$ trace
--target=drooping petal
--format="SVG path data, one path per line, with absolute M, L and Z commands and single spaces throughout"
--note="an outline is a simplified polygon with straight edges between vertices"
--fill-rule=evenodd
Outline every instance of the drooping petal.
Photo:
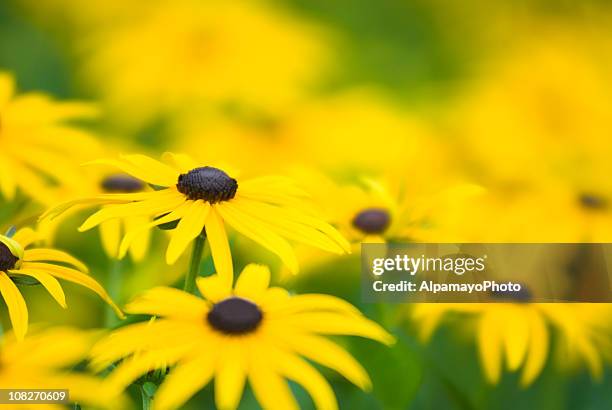
M 512 306 L 512 310 L 508 310 L 504 317 L 504 334 L 503 338 L 505 351 L 509 370 L 513 371 L 518 369 L 525 358 L 527 351 L 530 332 L 529 322 L 525 320 L 526 309 L 531 309 L 530 307 L 516 306 Z
M 269 410 L 287 410 L 300 409 L 287 383 L 270 364 L 268 358 L 268 350 L 260 347 L 250 358 L 249 381 L 255 395 L 262 408 Z
M 288 242 L 264 226 L 243 213 L 237 208 L 232 206 L 230 202 L 225 202 L 216 206 L 224 220 L 236 230 L 269 250 L 279 256 L 283 262 L 293 274 L 298 272 L 298 263 L 294 252 Z
M 150 230 L 144 230 L 134 238 L 129 249 L 132 259 L 137 262 L 144 259 L 148 251 L 150 239 Z M 148 223 L 149 218 L 145 217 L 136 217 L 126 218 L 122 221 L 126 232 Z
M 206 222 L 206 233 L 214 263 L 217 272 L 223 280 L 225 280 L 231 285 L 233 282 L 233 265 L 231 252 L 223 220 L 218 213 L 215 206 L 212 206 Z
M 369 377 L 361 365 L 345 350 L 340 347 L 336 344 L 324 338 L 316 336 L 296 333 L 297 334 L 285 335 L 283 339 L 293 351 L 307 358 L 336 371 L 348 380 L 363 390 L 367 391 L 371 389 L 371 382 Z
M 546 361 L 549 347 L 549 336 L 545 321 L 537 312 L 533 311 L 529 315 L 528 319 L 530 328 L 530 332 L 528 352 L 523 369 L 520 383 L 524 386 L 531 384 L 540 373 Z
M 107 255 L 111 258 L 119 258 L 118 252 L 119 248 L 119 244 L 121 240 L 121 219 L 111 219 L 103 222 L 99 224 L 99 229 L 101 242 L 104 250 Z
M 170 317 L 176 320 L 204 320 L 205 316 L 208 311 L 208 306 L 203 300 L 186 292 L 177 289 L 166 287 L 157 287 L 146 291 L 125 306 L 125 311 L 134 314 L 146 314 L 164 317 Z
M 65 252 L 55 249 L 37 248 L 35 249 L 25 250 L 24 255 L 24 262 L 36 262 L 40 261 L 49 262 L 62 262 L 70 265 L 87 274 L 89 270 L 85 264 L 76 258 Z
M 193 201 L 193 202 L 175 229 L 173 230 L 171 239 L 166 252 L 166 262 L 173 265 L 179 257 L 185 250 L 188 245 L 199 235 L 201 234 L 203 229 L 211 207 L 208 203 L 201 200 Z
M 92 215 L 78 228 L 80 232 L 86 231 L 109 219 L 123 218 L 137 216 L 153 216 L 170 211 L 185 201 L 185 197 L 173 189 L 168 189 L 151 193 L 149 198 L 141 201 L 115 205 L 106 207 L 98 211 Z
M 58 303 L 62 308 L 67 308 L 64 292 L 59 282 L 52 276 L 44 272 L 31 269 L 20 269 L 18 270 L 9 271 L 10 274 L 18 274 L 30 276 L 38 281 L 49 293 Z
M 0 292 L 7 306 L 14 333 L 18 340 L 23 340 L 27 331 L 28 325 L 28 312 L 25 300 L 14 283 L 10 279 L 6 273 L 0 271 Z
M 124 318 L 123 313 L 100 284 L 90 276 L 74 269 L 56 265 L 44 263 L 24 262 L 21 268 L 22 270 L 30 269 L 41 270 L 50 274 L 55 277 L 73 282 L 85 287 L 91 290 L 100 296 L 116 313 L 120 318 Z
M 303 386 L 313 399 L 316 409 L 336 410 L 338 406 L 334 393 L 330 385 L 320 373 L 310 364 L 296 355 L 278 350 L 271 351 L 271 358 L 274 362 L 276 367 L 281 374 Z
M 489 314 L 485 313 L 480 319 L 477 330 L 477 340 L 480 359 L 487 379 L 490 383 L 495 384 L 499 381 L 501 374 L 503 340 L 500 326 L 502 326 L 494 314 Z
M 246 364 L 243 356 L 244 352 L 240 348 L 239 344 L 230 342 L 226 345 L 225 350 L 221 356 L 222 360 L 218 360 L 217 365 L 217 373 L 214 386 L 215 402 L 219 409 L 228 410 L 236 409 L 240 401 L 243 392 L 246 379 Z
M 140 235 L 143 235 L 144 231 L 163 224 L 176 221 L 183 217 L 185 213 L 191 207 L 191 201 L 186 201 L 167 214 L 144 224 L 136 226 L 130 226 L 121 242 L 119 250 L 119 258 L 123 258 L 130 248 L 133 241 L 137 240 Z
M 213 355 L 207 354 L 203 354 L 194 359 L 178 364 L 165 379 L 156 393 L 155 400 L 155 408 L 159 410 L 167 410 L 179 408 L 191 397 L 210 382 L 214 374 L 214 360 Z

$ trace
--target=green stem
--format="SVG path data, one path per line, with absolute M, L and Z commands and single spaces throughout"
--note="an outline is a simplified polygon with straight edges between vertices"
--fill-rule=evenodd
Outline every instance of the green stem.
M 195 289 L 195 284 L 196 278 L 199 274 L 199 270 L 204 248 L 206 241 L 206 232 L 203 230 L 196 238 L 194 242 L 190 263 L 189 270 L 185 278 L 183 290 L 190 293 L 193 293 Z
M 113 257 L 110 261 L 110 267 L 107 279 L 107 291 L 111 298 L 116 302 L 118 302 L 118 298 L 121 290 L 122 276 L 122 261 Z M 106 327 L 112 327 L 118 323 L 118 319 L 114 311 L 110 306 L 106 306 L 105 315 L 105 323 Z
M 142 409 L 145 410 L 150 410 L 151 408 L 152 401 L 153 397 L 149 395 L 143 386 L 140 387 L 142 399 Z

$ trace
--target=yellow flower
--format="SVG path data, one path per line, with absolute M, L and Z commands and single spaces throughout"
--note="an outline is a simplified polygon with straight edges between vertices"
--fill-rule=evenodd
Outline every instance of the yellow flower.
M 50 210 L 42 218 L 52 217 L 75 205 L 86 203 L 107 204 L 104 208 L 89 217 L 78 230 L 85 231 L 103 222 L 118 218 L 145 216 L 155 218 L 152 222 L 134 228 L 125 235 L 120 247 L 120 256 L 125 253 L 129 245 L 141 232 L 160 225 L 178 221 L 167 249 L 166 260 L 168 264 L 173 264 L 185 250 L 189 243 L 204 231 L 206 235 L 217 271 L 227 279 L 231 278 L 233 270 L 232 259 L 225 227 L 226 224 L 276 254 L 292 272 L 297 272 L 298 265 L 292 248 L 285 238 L 337 253 L 350 251 L 348 243 L 332 226 L 300 210 L 297 205 L 304 194 L 293 185 L 291 181 L 282 177 L 265 177 L 239 182 L 220 169 L 208 166 L 201 166 L 187 156 L 166 153 L 165 157 L 170 166 L 142 155 L 127 155 L 118 160 L 101 160 L 97 162 L 113 165 L 134 177 L 160 188 L 153 192 L 101 195 L 94 198 L 72 201 Z
M 107 394 L 102 394 L 104 386 L 101 380 L 91 375 L 67 370 L 85 359 L 96 337 L 94 333 L 81 331 L 66 327 L 40 329 L 29 334 L 24 340 L 20 340 L 10 333 L 4 335 L 0 343 L 0 385 L 2 389 L 14 389 L 18 390 L 29 389 L 52 389 L 69 390 L 69 398 L 71 402 L 100 407 L 109 407 Z M 64 405 L 51 405 L 37 404 L 29 407 L 24 405 L 10 406 L 21 408 L 64 409 Z M 113 403 L 113 408 L 121 408 L 123 399 L 118 397 Z
M 603 371 L 602 357 L 612 348 L 609 337 L 609 324 L 610 306 L 605 304 L 574 304 L 502 303 L 475 304 L 416 304 L 412 315 L 420 326 L 420 334 L 423 339 L 428 339 L 446 314 L 453 312 L 470 315 L 475 320 L 476 326 L 475 333 L 480 358 L 487 380 L 491 383 L 499 383 L 504 365 L 511 371 L 516 371 L 522 368 L 521 383 L 524 387 L 531 384 L 541 372 L 549 356 L 551 333 L 549 326 L 555 329 L 559 334 L 564 353 L 563 358 L 564 363 L 569 360 L 585 362 L 594 377 L 601 378 Z
M 215 379 L 215 401 L 219 409 L 234 409 L 238 406 L 247 378 L 262 408 L 287 410 L 299 408 L 284 377 L 302 385 L 312 397 L 317 408 L 334 410 L 337 406 L 333 391 L 326 381 L 302 356 L 337 371 L 363 390 L 370 388 L 370 381 L 366 372 L 355 359 L 333 342 L 325 339 L 322 335 L 350 335 L 366 337 L 388 344 L 393 343 L 393 337 L 375 323 L 366 318 L 352 305 L 335 297 L 315 294 L 292 296 L 283 288 L 269 287 L 270 273 L 266 266 L 248 265 L 238 279 L 234 288 L 217 275 L 198 279 L 197 285 L 205 300 L 175 289 L 162 287 L 151 289 L 129 304 L 126 309 L 129 313 L 154 315 L 162 318 L 153 321 L 128 326 L 114 332 L 95 346 L 92 352 L 94 366 L 101 370 L 117 360 L 124 359 L 108 379 L 111 389 L 121 390 L 140 375 L 163 366 L 174 366 L 160 387 L 153 402 L 156 409 L 178 408 L 196 392 Z
M 33 230 L 26 228 L 17 231 L 13 237 L 0 235 L 0 292 L 7 306 L 15 335 L 19 339 L 23 339 L 27 331 L 28 325 L 28 312 L 26 304 L 14 281 L 27 277 L 32 278 L 41 284 L 62 307 L 66 308 L 65 295 L 61 286 L 57 279 L 61 279 L 76 283 L 93 291 L 111 306 L 119 316 L 123 317 L 122 313 L 99 283 L 89 276 L 87 267 L 80 261 L 65 252 L 54 249 L 40 248 L 26 249 L 37 240 L 37 235 Z M 56 263 L 66 264 L 73 267 L 67 267 Z
M 278 9 L 266 6 L 263 2 L 178 0 L 169 2 L 163 0 L 126 2 L 114 0 L 92 3 L 91 10 L 75 13 L 79 3 L 72 0 L 62 0 L 51 5 L 44 19 L 62 10 L 56 21 L 74 23 L 74 42 L 85 57 L 81 72 L 87 84 L 99 93 L 116 118 L 129 125 L 140 125 L 158 115 L 190 107 L 193 103 L 234 104 L 260 107 L 267 111 L 277 111 L 298 99 L 318 76 L 327 59 L 327 50 L 321 30 Z M 41 5 L 33 4 L 34 12 L 41 12 Z
M 43 94 L 33 92 L 15 96 L 15 86 L 13 76 L 0 71 L 0 159 L 0 194 L 7 200 L 13 200 L 18 189 L 26 195 L 41 203 L 49 205 L 58 199 L 54 187 L 65 186 L 78 191 L 82 186 L 78 165 L 78 159 L 85 159 L 84 155 L 97 149 L 97 144 L 91 136 L 76 128 L 65 123 L 69 120 L 91 118 L 97 111 L 90 105 L 78 102 L 56 102 Z

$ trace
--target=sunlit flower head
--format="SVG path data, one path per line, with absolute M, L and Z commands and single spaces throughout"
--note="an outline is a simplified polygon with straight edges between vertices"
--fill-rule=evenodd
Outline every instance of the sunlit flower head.
M 0 341 L 0 385 L 4 389 L 22 390 L 27 389 L 42 390 L 47 389 L 68 390 L 69 402 L 101 408 L 123 408 L 125 404 L 123 397 L 118 397 L 111 405 L 108 401 L 108 395 L 104 394 L 104 385 L 102 380 L 89 374 L 71 370 L 78 364 L 86 359 L 89 352 L 97 337 L 96 333 L 83 331 L 66 327 L 56 327 L 44 329 L 37 329 L 22 340 L 10 332 L 6 332 Z M 64 405 L 40 404 L 29 405 L 25 404 L 14 405 L 10 408 L 21 408 L 64 409 Z
M 162 366 L 171 366 L 169 373 L 159 388 L 153 401 L 156 409 L 171 409 L 179 407 L 214 378 L 215 400 L 219 409 L 234 409 L 238 406 L 247 379 L 261 405 L 265 409 L 297 409 L 298 405 L 285 379 L 293 380 L 304 387 L 312 397 L 317 409 L 336 409 L 337 405 L 333 390 L 317 370 L 302 357 L 336 370 L 354 384 L 365 390 L 370 389 L 370 380 L 364 369 L 354 358 L 323 335 L 350 335 L 364 337 L 390 344 L 394 338 L 375 323 L 367 319 L 353 305 L 332 296 L 313 294 L 292 296 L 283 288 L 269 287 L 270 273 L 266 266 L 248 265 L 238 279 L 234 288 L 217 275 L 198 279 L 197 285 L 205 300 L 175 289 L 162 287 L 149 290 L 125 307 L 129 313 L 155 315 L 159 319 L 127 326 L 114 332 L 95 346 L 92 353 L 94 366 L 100 370 L 122 359 L 108 379 L 111 388 L 119 392 L 140 375 Z
M 123 317 L 122 313 L 109 296 L 102 286 L 88 274 L 88 269 L 81 261 L 60 250 L 45 248 L 29 248 L 37 239 L 37 234 L 31 229 L 25 228 L 18 231 L 12 236 L 0 235 L 0 292 L 7 306 L 14 333 L 18 339 L 23 339 L 27 331 L 28 325 L 28 311 L 25 301 L 16 284 L 21 280 L 33 280 L 42 285 L 63 309 L 67 307 L 64 291 L 57 279 L 61 279 L 81 285 L 93 291 L 112 307 L 119 316 Z
M 79 161 L 92 158 L 87 155 L 98 151 L 98 144 L 89 134 L 67 123 L 72 120 L 87 119 L 95 115 L 96 111 L 91 105 L 78 102 L 57 102 L 42 93 L 32 92 L 16 95 L 14 78 L 8 73 L 0 72 L 0 148 L 0 194 L 5 200 L 11 201 L 19 191 L 41 203 L 48 205 L 58 200 L 57 187 L 66 188 L 78 192 L 82 187 L 82 180 L 78 171 Z
M 441 322 L 444 317 L 453 312 L 464 316 L 457 318 L 464 328 L 466 323 L 474 323 L 476 340 L 481 364 L 487 380 L 494 384 L 499 382 L 504 369 L 521 372 L 520 383 L 524 386 L 531 384 L 541 373 L 550 355 L 551 341 L 554 335 L 558 333 L 561 362 L 566 365 L 582 363 L 586 364 L 592 375 L 598 379 L 602 377 L 604 360 L 612 348 L 610 336 L 610 306 L 606 304 L 523 303 L 455 304 L 430 303 L 414 305 L 413 316 L 420 328 L 420 335 L 424 340 L 428 339 Z M 521 293 L 519 302 L 529 302 L 529 294 Z
M 212 256 L 218 272 L 226 278 L 231 278 L 233 267 L 226 229 L 227 225 L 276 254 L 292 272 L 297 272 L 298 266 L 293 250 L 287 239 L 307 244 L 330 252 L 343 253 L 350 250 L 347 242 L 332 226 L 301 210 L 300 200 L 305 195 L 289 179 L 282 177 L 263 177 L 240 182 L 221 169 L 199 164 L 187 156 L 167 153 L 165 157 L 169 165 L 142 155 L 127 155 L 118 160 L 101 160 L 97 162 L 116 166 L 124 172 L 155 187 L 157 191 L 122 194 L 108 194 L 86 199 L 73 201 L 51 209 L 43 217 L 53 217 L 76 205 L 89 204 L 106 204 L 103 208 L 88 218 L 78 230 L 85 231 L 109 220 L 130 217 L 149 217 L 153 221 L 133 228 L 124 237 L 120 247 L 120 256 L 124 254 L 131 242 L 143 232 L 153 227 L 178 221 L 172 232 L 166 255 L 166 263 L 173 264 L 197 236 L 204 232 L 210 245 Z

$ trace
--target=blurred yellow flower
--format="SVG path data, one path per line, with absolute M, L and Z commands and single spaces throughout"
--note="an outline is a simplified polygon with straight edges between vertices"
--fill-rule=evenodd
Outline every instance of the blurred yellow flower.
M 348 243 L 332 226 L 303 211 L 297 205 L 304 193 L 295 187 L 290 179 L 279 177 L 265 177 L 239 182 L 220 169 L 208 166 L 202 166 L 187 156 L 167 153 L 164 158 L 171 164 L 167 165 L 142 155 L 127 155 L 118 160 L 101 160 L 97 162 L 114 166 L 136 178 L 158 187 L 158 191 L 126 194 L 108 194 L 86 199 L 72 201 L 49 210 L 42 218 L 53 217 L 76 205 L 89 204 L 107 204 L 104 208 L 89 217 L 80 227 L 79 231 L 86 231 L 107 220 L 138 216 L 155 218 L 152 222 L 135 227 L 126 234 L 120 247 L 120 256 L 125 253 L 129 245 L 141 232 L 160 225 L 178 221 L 165 254 L 167 263 L 173 264 L 197 236 L 205 232 L 217 271 L 228 281 L 234 269 L 225 227 L 227 223 L 237 231 L 275 253 L 292 272 L 297 272 L 298 266 L 292 247 L 284 238 L 307 244 L 330 252 L 341 253 L 350 251 Z
M 92 364 L 100 370 L 119 360 L 124 359 L 108 378 L 109 386 L 119 392 L 141 375 L 160 366 L 175 366 L 158 389 L 153 406 L 157 409 L 177 409 L 215 377 L 215 402 L 219 409 L 237 409 L 247 378 L 262 408 L 285 410 L 299 408 L 284 377 L 303 385 L 319 409 L 337 409 L 333 391 L 324 378 L 301 356 L 335 370 L 362 389 L 371 389 L 371 382 L 366 372 L 356 360 L 336 344 L 326 339 L 322 335 L 351 335 L 365 337 L 388 344 L 393 343 L 393 337 L 375 323 L 367 319 L 353 305 L 332 296 L 313 294 L 292 296 L 283 288 L 269 287 L 270 273 L 266 266 L 248 265 L 237 280 L 234 288 L 218 275 L 198 279 L 197 285 L 205 300 L 175 289 L 162 287 L 151 289 L 129 304 L 126 309 L 129 313 L 154 315 L 161 318 L 154 321 L 131 325 L 114 332 L 94 346 Z
M 47 19 L 59 10 L 64 10 L 54 23 L 67 22 L 75 31 L 74 43 L 77 52 L 85 57 L 82 72 L 88 86 L 97 91 L 113 113 L 111 117 L 131 126 L 197 103 L 253 105 L 264 110 L 276 111 L 297 100 L 316 79 L 327 60 L 326 36 L 313 25 L 302 21 L 277 7 L 271 7 L 262 2 L 211 0 L 207 1 L 189 0 L 167 1 L 163 0 L 126 2 L 115 0 L 93 3 L 86 13 L 78 3 L 71 0 L 53 1 L 50 13 L 44 14 Z
M 92 118 L 97 112 L 92 105 L 79 102 L 57 102 L 42 93 L 31 92 L 20 95 L 15 95 L 15 81 L 9 73 L 0 72 L 0 167 L 0 193 L 8 202 L 15 197 L 18 189 L 26 195 L 41 203 L 48 205 L 58 200 L 57 187 L 66 187 L 77 191 L 82 188 L 82 180 L 78 171 L 79 159 L 83 160 L 98 149 L 97 142 L 85 132 L 66 123 L 71 120 Z
M 117 409 L 125 407 L 125 399 L 119 395 L 110 405 L 107 394 L 103 393 L 105 387 L 102 380 L 86 373 L 81 373 L 70 369 L 85 359 L 97 337 L 95 333 L 82 331 L 66 327 L 53 327 L 55 328 L 39 329 L 29 334 L 25 339 L 21 340 L 11 333 L 5 333 L 0 342 L 0 386 L 4 389 L 22 390 L 27 389 L 42 390 L 49 389 L 68 390 L 69 402 L 101 408 L 110 408 Z M 64 405 L 56 404 L 34 404 L 29 406 L 25 404 L 10 404 L 5 408 L 64 409 Z
M 28 311 L 25 301 L 18 288 L 14 282 L 26 277 L 32 278 L 42 285 L 62 307 L 66 308 L 65 295 L 61 286 L 57 279 L 61 279 L 76 283 L 93 291 L 97 294 L 114 309 L 118 316 L 123 317 L 121 310 L 114 303 L 101 285 L 88 275 L 88 269 L 83 263 L 65 252 L 54 249 L 40 248 L 26 249 L 37 240 L 37 235 L 33 230 L 25 228 L 16 232 L 12 237 L 0 235 L 0 292 L 7 306 L 15 335 L 20 340 L 24 338 L 28 327 Z M 67 267 L 56 263 L 71 265 L 73 267 Z
M 594 378 L 601 378 L 603 373 L 603 358 L 608 355 L 612 346 L 610 339 L 610 305 L 603 304 L 522 303 L 456 304 L 431 303 L 414 305 L 413 317 L 419 326 L 422 339 L 427 340 L 445 316 L 452 312 L 468 316 L 459 318 L 465 324 L 465 320 L 475 320 L 476 327 L 475 334 L 480 359 L 487 380 L 494 384 L 499 382 L 504 366 L 511 371 L 516 371 L 522 368 L 521 385 L 526 386 L 532 383 L 541 372 L 548 358 L 553 333 L 549 327 L 558 333 L 564 353 L 562 359 L 566 364 L 569 360 L 585 362 Z

